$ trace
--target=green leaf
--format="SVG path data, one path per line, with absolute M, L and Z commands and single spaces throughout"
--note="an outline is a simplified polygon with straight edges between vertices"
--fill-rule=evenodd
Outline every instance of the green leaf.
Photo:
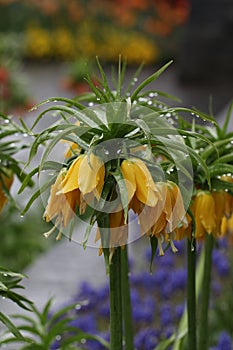
M 232 101 L 227 112 L 226 118 L 223 125 L 222 132 L 224 136 L 226 134 L 230 119 L 231 119 L 231 116 L 233 108 L 233 103 Z
M 229 164 L 225 164 L 217 163 L 218 164 L 214 164 L 210 166 L 209 167 L 209 172 L 211 177 L 219 176 L 230 173 L 233 174 L 233 165 Z
M 16 338 L 16 340 L 20 340 L 24 341 L 26 339 L 23 336 L 16 327 L 11 321 L 8 317 L 1 312 L 0 313 L 0 320 L 8 329 Z M 1 345 L 1 340 L 0 343 Z
M 131 96 L 131 100 L 132 102 L 137 98 L 139 93 L 144 87 L 152 82 L 158 78 L 162 73 L 173 61 L 172 60 L 166 64 L 161 68 L 157 71 L 142 82 L 135 90 L 132 94 Z

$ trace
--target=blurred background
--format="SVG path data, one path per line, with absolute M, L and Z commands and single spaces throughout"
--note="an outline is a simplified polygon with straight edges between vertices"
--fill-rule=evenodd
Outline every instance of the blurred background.
M 144 63 L 141 80 L 172 59 L 173 63 L 151 87 L 176 96 L 181 99 L 180 103 L 188 107 L 195 107 L 205 112 L 214 113 L 220 120 L 225 114 L 224 110 L 232 99 L 233 89 L 233 0 L 71 0 L 0 0 L 0 112 L 10 115 L 16 120 L 20 117 L 30 125 L 37 113 L 28 111 L 35 103 L 53 96 L 73 97 L 88 90 L 84 77 L 88 66 L 94 80 L 97 71 L 95 59 L 97 55 L 110 78 L 112 65 L 116 67 L 120 55 L 127 63 L 127 75 L 132 75 L 141 63 Z M 86 260 L 81 246 L 72 248 L 68 244 L 61 249 L 57 247 L 51 258 L 50 253 L 43 256 L 36 268 L 36 260 L 41 253 L 50 250 L 53 240 L 46 241 L 41 234 L 50 228 L 42 221 L 43 205 L 39 204 L 24 218 L 20 218 L 19 212 L 7 205 L 0 216 L 1 237 L 0 254 L 0 264 L 21 272 L 34 262 L 34 268 L 27 270 L 30 278 L 27 287 L 33 291 L 33 299 L 42 304 L 46 301 L 49 289 L 56 292 L 59 302 L 75 290 L 77 282 L 73 277 L 78 266 L 85 268 L 80 273 L 98 281 L 99 276 L 96 271 L 100 263 L 94 262 L 93 255 L 98 259 L 96 250 L 93 254 L 85 252 Z M 13 196 L 18 191 L 18 185 L 16 180 L 12 188 Z M 233 276 L 230 267 L 226 277 Z M 53 271 L 59 271 L 59 282 Z M 64 262 L 69 261 L 69 270 Z M 71 255 L 76 255 L 75 259 L 69 259 Z M 227 300 L 224 307 L 230 307 Z M 25 155 L 21 154 L 22 160 L 25 160 Z M 66 273 L 72 270 L 72 276 Z M 227 320 L 225 324 L 231 325 Z

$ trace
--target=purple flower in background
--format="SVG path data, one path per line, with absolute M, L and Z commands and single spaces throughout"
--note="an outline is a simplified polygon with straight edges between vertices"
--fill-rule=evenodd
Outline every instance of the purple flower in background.
M 231 336 L 228 333 L 224 331 L 222 331 L 219 336 L 217 346 L 211 348 L 210 350 L 232 350 L 233 348 L 233 340 Z

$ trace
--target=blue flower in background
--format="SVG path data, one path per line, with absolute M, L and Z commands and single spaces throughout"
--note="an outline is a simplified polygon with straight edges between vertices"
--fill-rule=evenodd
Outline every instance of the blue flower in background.
M 233 341 L 232 337 L 226 332 L 224 331 L 220 333 L 218 340 L 217 346 L 211 348 L 211 350 L 232 350 L 233 348 Z

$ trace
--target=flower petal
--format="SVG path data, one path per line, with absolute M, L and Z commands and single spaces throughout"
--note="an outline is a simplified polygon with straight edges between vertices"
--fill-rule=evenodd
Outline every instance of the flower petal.
M 81 163 L 83 162 L 84 156 L 85 155 L 81 155 L 75 159 L 68 170 L 64 179 L 62 182 L 62 193 L 67 193 L 74 190 L 79 188 L 78 181 L 78 177 L 80 169 Z

